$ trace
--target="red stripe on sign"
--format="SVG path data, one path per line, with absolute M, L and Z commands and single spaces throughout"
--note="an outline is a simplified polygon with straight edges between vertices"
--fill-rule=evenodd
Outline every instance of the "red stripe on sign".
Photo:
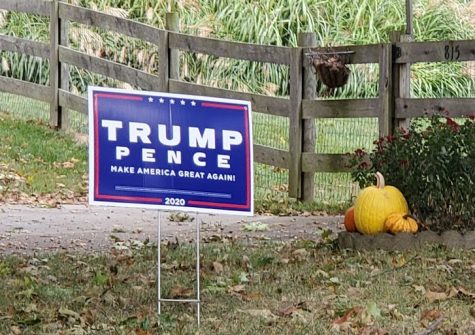
M 203 101 L 201 105 L 204 107 L 209 107 L 226 109 L 243 110 L 247 110 L 247 106 L 237 105 L 220 103 L 204 102 Z
M 162 198 L 149 198 L 143 197 L 127 196 L 123 196 L 105 195 L 97 195 L 96 197 L 97 199 L 114 200 L 118 200 L 135 201 L 139 200 L 139 201 L 155 203 L 160 203 L 162 202 Z
M 221 203 L 208 202 L 191 200 L 187 202 L 189 203 L 188 204 L 194 205 L 198 205 L 211 207 L 215 207 L 232 208 L 244 209 L 248 208 L 248 205 L 233 204 Z
M 129 95 L 118 93 L 119 94 L 109 93 L 96 93 L 95 96 L 100 96 L 100 97 L 117 99 L 122 100 L 126 100 L 143 101 L 143 97 L 141 96 Z

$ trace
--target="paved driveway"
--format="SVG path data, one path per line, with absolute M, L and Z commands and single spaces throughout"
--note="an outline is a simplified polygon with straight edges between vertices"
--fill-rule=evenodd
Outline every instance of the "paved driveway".
M 196 219 L 200 224 L 202 241 L 225 239 L 246 239 L 250 241 L 260 239 L 288 240 L 298 238 L 318 239 L 318 230 L 327 229 L 337 231 L 341 229 L 342 217 L 318 215 L 282 217 L 276 216 L 262 216 L 246 217 L 224 215 L 190 214 L 191 221 L 178 222 L 177 213 L 151 210 L 111 207 L 95 207 L 84 205 L 64 205 L 59 208 L 44 208 L 21 205 L 0 205 L 0 253 L 18 253 L 51 252 L 61 250 L 78 251 L 106 250 L 115 245 L 141 243 L 147 240 L 157 243 L 158 217 L 161 221 L 162 240 L 178 241 L 183 244 L 192 241 L 195 235 Z

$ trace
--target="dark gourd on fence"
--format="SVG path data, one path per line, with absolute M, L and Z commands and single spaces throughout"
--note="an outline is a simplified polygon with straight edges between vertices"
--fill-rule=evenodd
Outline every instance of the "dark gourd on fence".
M 350 71 L 348 67 L 345 64 L 343 57 L 337 54 L 327 55 L 323 54 L 319 54 L 314 58 L 313 63 L 319 78 L 328 88 L 335 88 L 343 86 L 347 83 L 349 77 Z

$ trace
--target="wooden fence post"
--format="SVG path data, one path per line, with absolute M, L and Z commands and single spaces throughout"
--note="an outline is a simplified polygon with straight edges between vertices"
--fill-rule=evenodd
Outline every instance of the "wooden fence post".
M 178 49 L 169 49 L 168 63 L 168 67 L 169 79 L 178 80 L 180 71 L 180 55 Z M 177 12 L 170 12 L 166 14 L 166 30 L 173 31 L 179 31 L 179 18 Z M 167 43 L 167 49 L 168 47 L 168 41 Z M 169 90 L 168 88 L 167 86 L 167 90 Z
M 297 47 L 291 49 L 290 71 L 289 69 L 290 79 L 290 100 L 289 123 L 289 149 L 290 153 L 289 176 L 289 183 L 288 187 L 289 197 L 301 199 L 301 186 L 302 164 L 301 160 L 302 156 L 302 85 L 303 81 L 302 56 L 302 48 Z
M 303 99 L 308 99 L 312 100 L 316 98 L 316 88 L 317 84 L 316 75 L 312 70 L 311 61 L 303 55 L 303 61 L 307 66 L 303 66 Z M 316 138 L 316 130 L 315 119 L 308 119 L 303 120 L 302 149 L 303 152 L 315 152 Z M 313 202 L 315 194 L 315 173 L 302 173 L 301 198 L 303 202 Z M 317 47 L 316 34 L 312 32 L 298 34 L 298 46 L 305 48 Z
M 58 91 L 60 78 L 59 57 L 60 30 L 59 29 L 59 9 L 58 0 L 51 1 L 50 18 L 50 57 L 49 61 L 50 65 L 49 78 L 49 82 L 51 91 L 50 108 L 50 125 L 57 128 L 61 128 L 61 108 L 59 105 L 59 93 Z
M 61 45 L 68 46 L 68 36 L 69 22 L 62 22 L 59 16 L 59 0 L 51 1 L 50 20 L 50 55 L 49 64 L 50 68 L 49 77 L 51 93 L 50 106 L 50 125 L 56 128 L 60 128 L 67 129 L 70 125 L 69 114 L 66 110 L 63 110 L 59 103 L 59 89 L 62 88 L 69 91 L 69 66 L 66 64 L 61 64 L 59 60 L 59 46 Z
M 392 134 L 394 129 L 394 100 L 392 86 L 392 44 L 387 43 L 380 45 L 379 64 L 380 77 L 379 84 L 379 96 L 381 109 L 381 113 L 379 117 L 379 136 L 386 136 Z
M 158 75 L 159 79 L 158 87 L 161 92 L 169 92 L 169 61 L 170 63 L 169 56 L 169 38 L 168 31 L 164 30 L 159 33 L 159 43 L 158 47 L 159 63 Z
M 393 62 L 393 84 L 394 98 L 410 98 L 411 94 L 410 79 L 410 63 L 403 63 L 401 64 Z M 390 37 L 392 43 L 401 42 L 412 42 L 412 36 L 408 34 L 402 34 L 399 32 L 392 32 Z M 396 119 L 395 126 L 406 129 L 408 129 L 410 125 L 410 119 Z M 393 53 L 396 58 L 398 55 L 398 49 L 394 49 Z
M 67 47 L 69 46 L 69 21 L 59 18 L 59 39 L 60 45 Z M 70 78 L 69 65 L 65 63 L 61 63 L 59 88 L 69 92 L 70 88 Z M 69 129 L 71 125 L 71 110 L 65 108 L 61 108 L 61 128 L 65 129 Z

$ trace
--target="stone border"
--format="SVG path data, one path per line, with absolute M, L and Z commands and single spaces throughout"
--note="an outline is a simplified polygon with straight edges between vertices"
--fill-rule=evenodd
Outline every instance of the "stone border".
M 386 233 L 375 235 L 363 235 L 359 233 L 344 232 L 338 233 L 338 246 L 343 249 L 368 250 L 377 250 L 377 249 L 389 251 L 404 250 L 421 248 L 428 244 L 437 244 L 444 245 L 450 248 L 475 249 L 475 231 L 470 231 L 463 235 L 456 231 L 448 231 L 444 232 L 440 235 L 431 231 L 423 231 L 416 234 L 408 233 L 399 233 L 394 235 Z

